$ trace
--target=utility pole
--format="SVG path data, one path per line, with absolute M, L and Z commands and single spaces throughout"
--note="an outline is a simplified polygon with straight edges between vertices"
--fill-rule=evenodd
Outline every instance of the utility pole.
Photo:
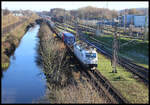
M 79 40 L 78 27 L 78 23 L 77 14 L 75 18 L 75 22 L 76 34 L 76 39 Z
M 126 8 L 124 11 L 124 32 L 126 32 Z
M 66 32 L 66 28 L 65 24 L 66 20 L 66 15 L 64 10 L 64 27 Z
M 108 33 L 108 25 L 107 27 L 108 24 L 106 24 L 106 30 Z M 108 3 L 107 1 L 106 9 L 108 9 Z M 107 19 L 107 23 L 108 23 L 108 17 Z
M 113 47 L 113 52 L 112 65 L 112 70 L 113 68 L 112 73 L 117 73 L 117 69 L 116 66 L 117 68 L 118 56 L 118 42 L 117 29 L 118 21 L 115 21 L 115 28 L 114 26 L 115 30 L 113 41 L 113 44 L 112 49 Z
M 133 27 L 134 29 L 133 22 L 133 16 L 131 19 L 131 22 L 129 26 L 129 36 L 133 36 Z
M 88 16 L 89 16 L 87 12 L 86 21 L 86 26 L 88 26 Z M 89 29 L 86 29 L 86 33 L 88 30 Z
M 147 15 L 145 18 L 145 22 L 144 35 L 144 41 L 146 41 L 147 37 L 147 33 L 148 35 L 147 30 Z

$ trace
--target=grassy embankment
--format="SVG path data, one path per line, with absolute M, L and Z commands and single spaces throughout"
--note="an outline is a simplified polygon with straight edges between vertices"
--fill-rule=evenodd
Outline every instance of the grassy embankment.
M 133 74 L 125 70 L 123 67 L 119 66 L 117 68 L 117 72 L 119 73 L 112 73 L 112 68 L 110 59 L 107 58 L 101 54 L 98 54 L 98 58 L 99 60 L 98 65 L 98 69 L 102 74 L 102 75 L 106 77 L 115 88 L 120 91 L 121 94 L 131 103 L 148 103 L 149 101 L 149 90 L 147 86 L 146 86 L 142 83 L 138 81 L 134 78 Z
M 29 17 L 27 21 L 20 25 L 15 28 L 15 29 L 8 33 L 4 35 L 2 35 L 2 40 L 1 38 L 2 43 L 1 48 L 2 48 L 1 52 L 2 58 L 1 57 L 2 62 L 1 65 L 3 70 L 7 69 L 9 66 L 9 62 L 10 64 L 9 59 L 10 55 L 14 52 L 15 48 L 18 46 L 20 41 L 24 34 L 26 30 L 25 30 L 28 24 L 35 21 L 36 18 L 37 20 L 38 16 L 35 14 L 34 14 L 30 17 Z M 10 13 L 9 18 L 7 18 L 2 17 L 3 21 L 4 23 L 6 23 L 1 26 L 3 27 L 7 26 L 16 22 L 17 19 L 19 21 L 18 17 L 14 16 L 13 16 Z M 9 21 L 8 20 L 11 21 L 12 23 L 7 22 Z M 12 17 L 11 19 L 11 15 Z M 7 20 L 5 19 L 9 19 Z
M 45 74 L 47 82 L 47 86 L 49 90 L 49 93 L 47 93 L 47 96 L 50 101 L 50 103 L 109 103 L 105 98 L 105 96 L 99 96 L 98 92 L 94 90 L 92 86 L 90 85 L 85 77 L 81 75 L 76 66 L 72 61 L 74 60 L 74 59 L 70 57 L 68 53 L 66 52 L 66 48 L 63 43 L 58 38 L 54 38 L 52 34 L 53 34 L 49 29 L 49 28 L 46 24 L 42 24 L 40 28 L 38 36 L 40 40 L 39 41 L 39 45 L 38 52 L 40 56 L 37 57 L 37 61 L 39 65 L 41 65 Z
M 20 17 L 15 16 L 10 13 L 10 14 L 3 16 L 2 17 L 2 28 L 6 27 L 19 21 L 20 19 Z

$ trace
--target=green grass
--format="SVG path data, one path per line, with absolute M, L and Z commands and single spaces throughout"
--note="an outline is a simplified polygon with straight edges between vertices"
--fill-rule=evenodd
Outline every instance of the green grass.
M 1 63 L 3 64 L 1 65 L 3 70 L 7 69 L 9 66 L 9 62 L 5 63 Z
M 68 30 L 74 33 L 75 33 L 77 32 L 69 28 L 65 28 Z
M 81 31 L 85 34 L 94 34 L 91 32 Z
M 149 68 L 148 63 L 149 65 L 149 60 L 148 62 L 149 56 L 148 58 L 149 54 L 149 49 L 148 45 L 149 43 L 148 41 L 144 41 L 137 39 L 137 40 L 130 43 L 122 47 L 120 47 L 119 52 L 119 56 L 123 56 L 130 59 L 131 60 L 139 65 L 143 66 L 147 68 Z M 112 48 L 113 36 L 111 35 L 105 35 L 101 36 L 91 36 L 94 38 L 98 40 L 103 43 L 106 47 L 106 49 L 110 50 L 112 53 Z M 120 38 L 120 44 L 118 45 L 121 45 L 127 42 L 131 41 L 131 39 L 129 38 Z M 91 40 L 93 39 L 88 38 Z
M 144 84 L 137 81 L 133 78 L 133 74 L 129 72 L 128 72 L 123 68 L 121 66 L 117 67 L 117 73 L 112 73 L 111 61 L 105 57 L 101 54 L 98 54 L 98 58 L 99 60 L 98 65 L 98 69 L 102 74 L 102 75 L 106 77 L 115 88 L 120 91 L 121 94 L 131 103 L 148 103 L 149 99 L 149 91 L 148 86 L 147 88 Z
M 60 26 L 57 27 L 64 29 L 65 29 L 74 33 L 76 33 L 76 31 L 72 30 L 72 29 Z
M 68 24 L 63 23 L 69 27 L 74 28 L 74 27 Z

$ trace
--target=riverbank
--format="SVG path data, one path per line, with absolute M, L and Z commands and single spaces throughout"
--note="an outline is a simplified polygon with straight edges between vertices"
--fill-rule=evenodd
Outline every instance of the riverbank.
M 30 23 L 34 22 L 38 17 L 36 14 L 34 14 L 29 18 L 28 19 L 28 20 L 22 24 L 17 26 L 14 30 L 4 35 L 2 35 L 2 40 L 1 38 L 2 43 L 1 48 L 2 48 L 1 52 L 2 58 L 1 57 L 2 62 L 1 64 L 2 70 L 4 70 L 8 68 L 9 66 L 10 60 L 9 62 L 10 57 L 13 53 L 19 44 L 20 41 L 24 34 L 25 34 L 27 25 Z
M 13 56 L 10 57 L 10 65 L 8 69 L 4 71 L 2 71 L 1 85 L 1 103 L 7 104 L 10 103 L 15 103 L 17 104 L 22 103 L 27 104 L 31 103 L 36 102 L 43 97 L 44 97 L 46 89 L 46 80 L 44 79 L 45 77 L 43 73 L 36 63 L 37 50 L 36 49 L 38 41 L 38 39 L 37 37 L 40 26 L 39 25 L 35 25 L 35 26 L 29 29 L 25 34 L 21 40 L 19 44 L 19 45 L 14 52 Z
M 39 65 L 43 68 L 43 71 L 45 74 L 47 82 L 47 86 L 49 90 L 47 94 L 48 100 L 49 98 L 50 103 L 110 103 L 106 96 L 102 95 L 104 94 L 99 94 L 96 89 L 93 88 L 93 87 L 86 77 L 79 71 L 79 69 L 76 64 L 74 64 L 73 60 L 75 59 L 69 55 L 64 44 L 60 39 L 56 38 L 51 34 L 53 34 L 50 30 L 48 26 L 45 24 L 41 24 L 41 26 L 39 32 L 39 45 L 38 52 L 40 56 L 38 57 L 37 61 Z

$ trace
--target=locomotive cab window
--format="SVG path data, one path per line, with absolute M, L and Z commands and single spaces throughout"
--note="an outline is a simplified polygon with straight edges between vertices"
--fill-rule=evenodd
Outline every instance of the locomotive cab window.
M 96 58 L 96 53 L 86 53 L 86 57 L 89 58 Z

